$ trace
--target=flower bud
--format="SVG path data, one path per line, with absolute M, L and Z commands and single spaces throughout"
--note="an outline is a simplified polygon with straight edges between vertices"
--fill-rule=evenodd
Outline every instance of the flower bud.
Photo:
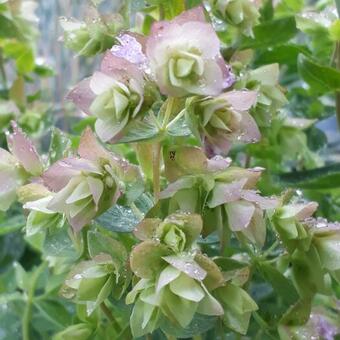
M 212 7 L 212 10 L 215 15 L 223 20 L 225 20 L 231 25 L 239 29 L 241 33 L 247 36 L 253 36 L 253 28 L 258 22 L 260 15 L 256 1 L 252 0 L 209 0 Z

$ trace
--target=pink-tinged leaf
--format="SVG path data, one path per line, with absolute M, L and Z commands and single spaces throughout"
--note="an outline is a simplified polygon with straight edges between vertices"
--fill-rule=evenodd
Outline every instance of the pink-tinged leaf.
M 125 59 L 117 56 L 108 51 L 104 56 L 102 61 L 100 71 L 115 80 L 125 84 L 128 84 L 131 78 L 136 80 L 139 83 L 143 83 L 143 74 L 138 65 L 136 65 Z
M 219 130 L 213 135 L 215 136 L 205 136 L 204 135 L 203 140 L 205 151 L 208 156 L 209 157 L 213 157 L 217 155 L 226 156 L 228 153 L 232 145 L 232 143 L 229 138 L 226 137 L 225 133 L 220 130 Z
M 206 22 L 206 20 L 204 10 L 202 6 L 198 6 L 196 7 L 185 11 L 175 18 L 174 17 L 173 22 L 175 22 L 179 24 L 182 24 L 186 22 L 197 21 L 202 22 Z
M 154 238 L 155 233 L 156 229 L 162 221 L 158 218 L 146 218 L 143 220 L 138 224 L 133 232 L 134 234 L 139 240 L 143 241 Z
M 225 206 L 228 217 L 229 228 L 233 231 L 242 231 L 248 227 L 255 211 L 255 205 L 246 201 L 238 201 L 232 202 L 226 204 Z
M 187 257 L 180 255 L 176 255 L 178 256 L 167 256 L 163 257 L 163 259 L 175 268 L 179 270 L 195 280 L 202 281 L 206 277 L 207 273 L 204 269 L 199 266 L 192 258 L 188 256 Z
M 242 119 L 240 123 L 240 134 L 235 138 L 240 141 L 246 143 L 253 143 L 258 142 L 261 138 L 261 134 L 257 125 L 254 119 L 250 114 L 246 112 L 242 112 Z
M 171 197 L 178 191 L 182 189 L 187 189 L 192 188 L 193 185 L 195 180 L 193 179 L 195 178 L 185 177 L 187 178 L 182 178 L 168 185 L 169 186 L 160 193 L 160 198 L 163 199 Z
M 152 240 L 147 240 L 136 246 L 132 251 L 130 257 L 130 266 L 135 275 L 141 278 L 150 279 L 156 277 L 165 266 L 166 264 L 162 257 L 170 254 L 170 250 L 166 246 Z
M 257 93 L 256 91 L 238 91 L 234 90 L 225 93 L 221 95 L 222 98 L 223 96 L 232 107 L 234 109 L 238 111 L 246 111 L 248 110 L 256 103 Z
M 282 212 L 280 214 L 280 218 L 284 219 L 291 218 L 296 218 L 301 221 L 308 218 L 312 216 L 317 209 L 318 205 L 318 203 L 314 202 L 310 202 L 306 204 L 293 204 L 285 206 L 282 208 Z
M 92 91 L 90 87 L 90 84 L 91 78 L 86 78 L 75 86 L 67 95 L 66 99 L 70 100 L 71 101 L 82 111 L 88 115 L 91 115 L 90 108 L 91 105 L 96 96 L 95 95 Z
M 44 183 L 50 190 L 55 191 L 59 191 L 67 185 L 71 178 L 79 174 L 83 171 L 85 172 L 101 174 L 100 170 L 95 164 L 90 161 L 85 159 L 71 157 L 55 162 L 47 171 L 46 170 L 42 176 Z
M 96 211 L 92 208 L 89 207 L 89 209 L 84 209 L 78 214 L 74 217 L 67 216 L 68 219 L 70 224 L 75 232 L 78 232 L 84 227 L 91 222 L 91 221 L 96 215 Z
M 43 166 L 40 159 L 35 147 L 30 139 L 28 139 L 21 129 L 17 126 L 16 122 L 12 121 L 13 133 L 7 135 L 8 146 L 13 155 L 15 156 L 25 169 L 27 172 L 34 176 L 39 176 L 43 170 Z
M 217 183 L 213 190 L 211 198 L 207 205 L 211 208 L 227 203 L 235 201 L 240 199 L 241 197 L 242 190 L 247 180 L 248 179 L 241 179 L 241 180 L 231 183 Z
M 277 207 L 280 201 L 276 198 L 270 197 L 264 197 L 257 193 L 256 191 L 252 190 L 243 190 L 241 194 L 241 197 L 246 200 L 252 202 L 256 203 L 262 210 L 271 209 L 273 209 Z
M 110 158 L 110 154 L 98 141 L 91 129 L 88 127 L 83 133 L 80 139 L 80 143 L 78 149 L 78 153 L 81 158 L 87 159 L 93 161 L 97 161 L 100 159 L 105 159 Z
M 214 157 L 208 160 L 207 169 L 208 171 L 213 172 L 217 172 L 226 170 L 230 165 L 232 162 L 231 158 L 228 157 L 226 158 L 219 156 L 214 156 Z

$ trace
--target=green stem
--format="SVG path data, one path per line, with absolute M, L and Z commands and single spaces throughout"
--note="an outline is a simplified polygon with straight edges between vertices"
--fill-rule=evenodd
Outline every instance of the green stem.
M 7 89 L 7 78 L 5 69 L 4 64 L 4 59 L 1 49 L 0 51 L 0 72 L 3 86 L 6 91 Z
M 102 302 L 100 305 L 101 309 L 104 313 L 108 319 L 112 324 L 118 334 L 122 331 L 122 330 L 119 324 L 112 314 L 110 309 L 106 306 L 105 302 Z
M 175 98 L 173 97 L 169 97 L 167 103 L 166 109 L 164 117 L 162 124 L 162 129 L 164 130 L 168 124 L 169 121 L 173 110 L 173 106 L 175 102 Z
M 336 113 L 338 125 L 339 129 L 340 129 L 340 91 L 336 92 Z M 340 41 L 337 41 L 336 46 L 336 69 L 339 70 L 340 70 Z M 337 3 L 338 5 L 338 2 Z
M 30 327 L 32 316 L 32 312 L 34 300 L 35 293 L 37 282 L 39 278 L 41 273 L 46 269 L 47 263 L 42 263 L 34 272 L 30 281 L 29 289 L 27 295 L 27 299 L 25 307 L 23 314 L 22 325 L 22 336 L 23 340 L 29 340 L 30 338 Z
M 155 201 L 156 204 L 159 201 L 160 195 L 160 172 L 161 152 L 161 144 L 162 143 L 158 142 L 157 143 L 153 145 L 153 190 Z
M 256 312 L 253 312 L 253 316 L 255 320 L 264 332 L 270 339 L 275 340 L 275 337 L 272 336 L 270 332 L 270 328 L 266 321 Z

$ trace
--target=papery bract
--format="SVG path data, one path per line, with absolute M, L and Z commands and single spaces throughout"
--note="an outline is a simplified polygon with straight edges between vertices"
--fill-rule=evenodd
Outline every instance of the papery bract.
M 186 118 L 192 131 L 202 142 L 209 154 L 227 154 L 233 142 L 250 143 L 254 143 L 260 140 L 261 135 L 256 123 L 252 116 L 247 111 L 256 103 L 257 93 L 254 91 L 231 91 L 212 98 L 199 98 L 195 97 L 187 99 L 187 109 Z
M 105 142 L 118 140 L 123 130 L 131 119 L 134 119 L 140 113 L 144 99 L 144 79 L 143 72 L 138 64 L 134 64 L 128 60 L 114 54 L 109 50 L 103 58 L 100 71 L 96 72 L 91 78 L 86 79 L 81 82 L 68 94 L 68 98 L 74 102 L 85 113 L 96 117 L 95 130 L 101 140 Z M 120 55 L 126 55 L 123 53 L 117 53 Z
M 163 94 L 171 96 L 180 97 L 190 94 L 211 95 L 217 95 L 225 88 L 230 86 L 234 80 L 229 68 L 225 63 L 220 53 L 220 42 L 212 26 L 206 22 L 202 6 L 187 11 L 170 21 L 162 21 L 154 23 L 151 29 L 151 33 L 147 40 L 146 47 L 146 54 L 149 60 L 151 70 L 160 89 Z
M 112 206 L 117 200 L 121 194 L 120 180 L 124 180 L 127 182 L 138 180 L 139 170 L 125 161 L 115 156 L 107 151 L 99 145 L 92 133 L 91 130 L 87 130 L 82 136 L 78 152 L 81 158 L 72 157 L 61 160 L 52 165 L 43 175 L 44 182 L 50 190 L 56 193 L 47 207 L 53 211 L 64 213 L 68 219 L 73 228 L 77 231 L 90 222 L 93 218 Z

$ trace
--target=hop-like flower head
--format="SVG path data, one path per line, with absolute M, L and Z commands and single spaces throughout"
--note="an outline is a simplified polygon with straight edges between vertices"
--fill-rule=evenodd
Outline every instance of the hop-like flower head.
M 171 96 L 180 97 L 190 94 L 209 95 L 218 95 L 225 88 L 231 85 L 234 79 L 228 67 L 225 63 L 220 53 L 220 42 L 212 26 L 206 22 L 202 7 L 198 7 L 183 13 L 171 21 L 162 21 L 154 23 L 146 44 L 146 54 L 149 60 L 151 70 L 160 89 L 163 94 Z

